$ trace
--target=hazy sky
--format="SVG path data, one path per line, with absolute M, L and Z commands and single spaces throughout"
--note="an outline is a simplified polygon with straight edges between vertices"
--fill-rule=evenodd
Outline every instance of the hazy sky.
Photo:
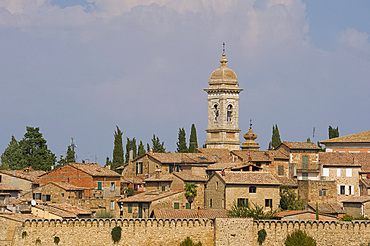
M 306 141 L 307 137 L 316 142 L 328 138 L 328 125 L 339 126 L 340 136 L 370 130 L 370 38 L 370 1 L 316 0 L 136 0 L 0 0 L 0 153 L 5 150 L 13 134 L 18 141 L 24 136 L 26 126 L 39 126 L 50 148 L 58 157 L 65 152 L 72 136 L 76 138 L 78 161 L 86 158 L 104 165 L 106 156 L 112 157 L 113 137 L 116 124 L 124 133 L 124 137 L 150 142 L 154 132 L 164 142 L 167 150 L 175 151 L 179 127 L 184 127 L 189 138 L 191 124 L 196 123 L 199 146 L 205 142 L 207 122 L 207 94 L 202 90 L 208 87 L 209 75 L 219 66 L 222 50 L 222 42 L 226 42 L 226 56 L 229 61 L 228 66 L 236 72 L 240 86 L 244 90 L 240 95 L 240 141 L 244 141 L 242 135 L 248 130 L 250 118 L 262 150 L 266 149 L 271 138 L 272 126 L 278 124 L 282 141 Z M 315 126 L 315 138 L 312 132 Z

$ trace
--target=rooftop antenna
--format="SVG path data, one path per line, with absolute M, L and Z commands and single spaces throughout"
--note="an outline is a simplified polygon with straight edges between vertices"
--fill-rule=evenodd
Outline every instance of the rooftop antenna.
M 71 145 L 72 151 L 75 151 L 75 148 L 77 148 L 77 146 L 75 142 L 75 138 L 71 138 Z
M 252 119 L 250 119 L 250 129 L 252 129 Z

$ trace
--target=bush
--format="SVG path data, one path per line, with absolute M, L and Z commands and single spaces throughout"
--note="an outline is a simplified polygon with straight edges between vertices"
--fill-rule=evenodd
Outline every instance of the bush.
M 189 238 L 191 237 L 187 237 L 184 241 L 181 242 L 179 246 L 202 246 L 201 242 L 199 242 L 196 244 Z
M 35 242 L 37 244 L 35 245 L 40 244 L 41 244 L 41 239 L 37 238 Z
M 130 197 L 128 196 L 133 196 L 135 191 L 134 190 L 132 187 L 129 187 L 125 189 L 127 196 Z
M 308 236 L 306 232 L 299 230 L 297 230 L 295 231 L 289 235 L 288 236 L 285 241 L 285 246 L 316 246 L 316 242 L 312 237 Z
M 60 240 L 60 238 L 56 236 L 54 238 L 54 242 L 57 246 L 59 244 Z
M 27 237 L 27 233 L 28 232 L 24 231 L 22 233 L 22 239 L 26 238 Z
M 341 221 L 345 221 L 360 220 L 369 220 L 368 218 L 363 216 L 359 217 L 353 217 L 350 215 L 345 214 L 340 220 Z
M 98 218 L 112 218 L 114 217 L 112 213 L 108 211 L 99 211 L 101 212 L 97 212 L 95 217 Z
M 265 230 L 263 229 L 262 229 L 258 231 L 258 236 L 257 240 L 259 244 L 259 245 L 263 245 L 262 244 L 265 240 L 267 234 Z
M 116 243 L 120 241 L 121 237 L 122 228 L 118 226 L 117 226 L 113 228 L 111 232 L 112 239 L 114 243 Z
M 228 211 L 228 216 L 231 217 L 252 218 L 255 220 L 274 219 L 276 219 L 275 212 L 276 211 L 272 211 L 264 212 L 264 207 L 253 203 L 252 206 L 248 207 L 238 206 L 235 200 L 230 211 Z

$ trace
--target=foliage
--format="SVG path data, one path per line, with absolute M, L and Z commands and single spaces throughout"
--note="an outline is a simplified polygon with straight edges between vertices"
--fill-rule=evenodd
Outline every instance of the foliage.
M 254 203 L 250 206 L 245 207 L 243 206 L 238 206 L 236 201 L 234 201 L 231 210 L 228 211 L 228 216 L 231 217 L 252 218 L 255 220 L 276 219 L 275 212 L 276 211 L 272 211 L 264 212 L 264 207 L 258 205 Z
M 35 241 L 36 244 L 41 244 L 41 239 L 37 238 Z
M 308 137 L 306 142 L 309 143 L 311 143 L 311 139 Z
M 73 150 L 72 149 L 70 145 L 67 147 L 66 158 L 66 162 L 69 163 L 75 163 L 76 161 L 75 155 L 75 151 Z
M 319 220 L 319 213 L 318 204 L 316 201 L 316 211 L 315 209 L 316 215 L 316 220 Z
M 188 200 L 190 204 L 190 209 L 191 207 L 191 205 L 194 200 L 194 199 L 197 195 L 197 189 L 196 191 L 197 185 L 193 183 L 186 183 L 185 188 L 185 196 L 187 200 Z
M 133 196 L 134 194 L 134 189 L 131 187 L 127 187 L 129 188 L 125 188 L 125 193 L 126 191 L 127 196 Z
M 138 146 L 138 151 L 137 156 L 140 156 L 146 153 L 145 150 L 144 146 L 142 142 L 141 140 Z
M 277 125 L 276 123 L 274 127 L 273 125 L 272 135 L 272 139 L 269 144 L 269 149 L 274 149 L 280 145 L 281 144 L 281 140 L 279 130 Z
M 191 131 L 189 143 L 189 148 L 188 152 L 191 153 L 196 153 L 197 151 L 198 146 L 197 137 L 196 128 L 194 124 L 192 124 L 191 129 Z
M 120 241 L 121 237 L 122 228 L 118 226 L 117 226 L 113 228 L 111 232 L 112 239 L 114 243 L 116 243 Z
M 57 246 L 59 244 L 60 240 L 60 238 L 56 236 L 54 238 L 54 242 Z
M 360 220 L 369 220 L 369 218 L 367 217 L 362 216 L 360 217 L 353 217 L 350 215 L 346 214 L 339 220 L 341 221 L 345 221 Z
M 321 148 L 320 150 L 321 152 L 325 152 L 326 150 L 326 148 L 323 148 L 321 144 L 319 143 L 321 142 L 317 142 L 317 146 Z
M 18 170 L 27 167 L 27 162 L 25 158 L 25 154 L 23 150 L 20 146 L 18 142 L 15 138 L 16 137 L 12 136 L 11 140 L 4 152 L 1 156 L 1 160 L 2 164 L 0 167 L 0 169 L 5 169 Z
M 166 151 L 164 147 L 164 142 L 161 143 L 158 137 L 156 137 L 153 133 L 152 144 L 152 148 L 154 153 L 165 153 Z
M 18 142 L 13 136 L 8 146 L 5 150 L 1 157 L 2 163 L 1 168 L 18 169 L 22 169 L 31 166 L 36 170 L 42 170 L 47 171 L 51 170 L 51 167 L 55 165 L 56 160 L 56 156 L 47 148 L 46 140 L 43 138 L 42 133 L 39 132 L 39 128 L 30 127 L 26 127 L 26 132 L 23 139 Z
M 329 139 L 339 137 L 339 128 L 337 125 L 337 128 L 333 128 L 332 126 L 329 126 L 328 133 L 329 131 Z
M 111 164 L 111 170 L 114 170 L 124 164 L 124 155 L 122 139 L 123 132 L 121 131 L 117 125 L 116 126 L 116 130 L 114 133 L 114 139 L 113 158 Z
M 178 137 L 177 148 L 176 152 L 179 153 L 186 153 L 188 152 L 188 148 L 186 142 L 186 136 L 185 129 L 183 128 L 179 128 Z
M 22 234 L 22 239 L 25 239 L 27 236 L 27 231 L 23 231 Z
M 202 243 L 201 242 L 195 243 L 189 238 L 191 237 L 187 237 L 184 241 L 181 242 L 179 246 L 202 246 Z
M 267 235 L 266 231 L 263 229 L 262 229 L 258 231 L 258 236 L 257 240 L 260 246 L 261 244 L 262 246 L 263 241 L 264 242 Z
M 98 218 L 112 218 L 114 217 L 112 213 L 109 211 L 99 211 L 101 212 L 97 212 L 95 217 Z
M 132 158 L 136 158 L 137 154 L 137 148 L 136 139 L 134 138 L 133 137 L 131 141 L 128 137 L 127 139 L 126 146 L 126 152 L 125 159 L 127 164 L 130 158 L 130 153 L 131 149 L 133 151 L 133 155 Z
M 306 232 L 300 230 L 296 230 L 289 235 L 288 236 L 285 241 L 285 246 L 316 246 L 316 242 L 312 237 L 308 236 Z
M 280 189 L 280 197 L 281 197 L 280 201 L 280 205 L 282 210 L 302 210 L 304 206 L 303 201 L 301 201 L 297 198 L 296 194 L 292 188 L 287 186 L 281 186 Z
M 106 160 L 105 167 L 110 166 L 112 165 L 112 161 L 108 158 L 110 157 L 106 157 Z

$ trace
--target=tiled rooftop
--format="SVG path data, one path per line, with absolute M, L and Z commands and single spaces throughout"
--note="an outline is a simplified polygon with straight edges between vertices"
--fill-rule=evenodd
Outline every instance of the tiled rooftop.
M 0 191 L 21 191 L 21 189 L 12 187 L 12 186 L 2 183 L 0 183 Z
M 38 183 L 39 177 L 40 176 L 45 173 L 45 171 L 29 169 L 25 169 L 21 170 L 0 170 L 0 173 L 6 174 L 11 176 L 23 179 L 30 181 L 34 183 Z
M 172 183 L 173 178 L 173 174 L 158 174 L 153 175 L 149 178 L 145 179 L 145 182 L 162 181 L 166 181 L 170 182 L 171 181 Z
M 265 185 L 280 185 L 280 183 L 271 173 L 267 172 L 248 172 L 240 171 L 242 172 L 234 171 L 224 171 L 225 175 L 223 176 L 221 171 L 217 171 L 216 173 L 223 179 L 226 184 L 244 184 Z
M 194 182 L 198 181 L 203 182 L 207 182 L 208 180 L 207 178 L 203 177 L 201 177 L 189 174 L 182 172 L 177 172 L 173 173 L 173 174 L 182 180 L 186 182 Z
M 230 150 L 226 149 L 222 149 L 204 148 L 198 148 L 197 150 L 202 153 L 209 155 L 215 158 L 217 162 L 233 162 L 233 158 Z M 234 158 L 234 162 L 237 161 L 238 161 L 237 158 Z
M 284 141 L 282 144 L 286 145 L 288 148 L 293 149 L 302 149 L 315 150 L 319 150 L 322 149 L 315 144 L 311 142 L 288 142 Z
M 184 191 L 169 191 L 165 192 L 146 192 L 140 193 L 136 195 L 121 199 L 120 201 L 123 202 L 150 202 L 164 198 L 170 196 L 183 192 Z
M 81 188 L 68 183 L 58 182 L 50 182 L 44 185 L 42 186 L 44 186 L 48 184 L 53 184 L 67 191 L 85 190 L 83 189 L 85 188 Z
M 365 168 L 367 168 L 363 166 L 369 165 L 370 167 L 370 153 L 347 153 L 327 152 L 320 152 L 319 155 L 319 163 L 324 165 L 327 166 L 362 166 Z
M 362 196 L 357 196 L 346 199 L 341 202 L 345 203 L 347 202 L 352 203 L 362 203 L 370 201 L 370 196 L 368 195 L 364 195 Z
M 238 150 L 234 150 L 231 152 L 243 159 L 244 162 L 249 161 L 249 158 L 251 158 L 251 161 L 256 162 L 271 162 L 272 160 L 269 155 L 266 151 L 254 151 Z
M 121 175 L 100 165 L 96 163 L 71 163 L 67 164 L 78 169 L 92 176 L 105 176 L 116 177 L 120 177 Z
M 318 211 L 319 209 L 320 213 L 329 214 L 343 214 L 345 213 L 342 207 L 337 203 L 329 203 L 319 202 L 318 205 Z M 312 210 L 316 210 L 316 202 L 311 202 L 307 204 L 311 207 Z
M 15 213 L 16 214 L 8 213 L 0 213 L 0 217 L 2 217 L 13 220 L 17 221 L 22 222 L 28 219 L 30 220 L 33 219 L 42 219 L 42 218 L 31 214 L 27 214 Z
M 359 133 L 333 138 L 321 141 L 319 142 L 324 144 L 327 143 L 370 143 L 370 131 L 367 131 Z
M 287 177 L 283 176 L 274 175 L 276 179 L 280 182 L 282 186 L 298 187 L 296 186 L 298 186 L 297 183 L 296 183 L 291 179 Z
M 216 162 L 216 158 L 210 155 L 205 154 L 201 153 L 152 153 L 148 152 L 147 154 L 151 157 L 162 163 L 173 163 L 194 164 L 200 164 L 204 163 L 205 164 L 214 163 Z

